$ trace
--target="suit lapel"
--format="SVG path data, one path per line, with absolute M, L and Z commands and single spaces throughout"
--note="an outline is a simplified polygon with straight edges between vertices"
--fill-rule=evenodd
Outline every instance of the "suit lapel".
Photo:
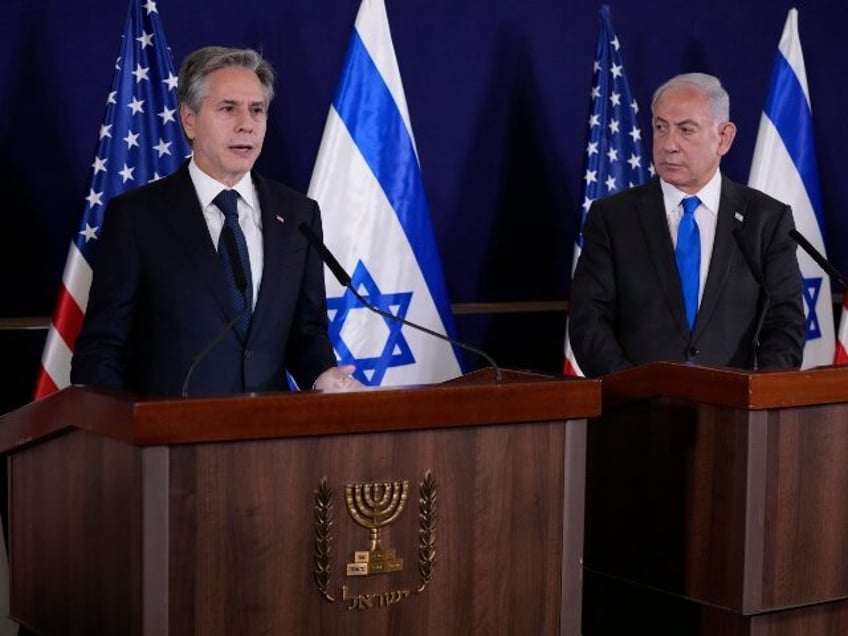
M 735 248 L 734 229 L 742 224 L 747 208 L 747 203 L 732 182 L 723 177 L 712 256 L 695 326 L 696 337 L 705 329 L 717 304 L 737 257 L 738 252 Z
M 637 209 L 644 237 L 660 286 L 661 292 L 665 298 L 677 326 L 682 336 L 688 340 L 689 332 L 679 275 L 676 262 L 661 190 L 658 179 L 654 179 L 653 186 L 646 190 L 646 194 L 637 202 Z
M 260 328 L 263 317 L 268 315 L 275 303 L 280 300 L 274 292 L 277 287 L 277 278 L 284 273 L 284 264 L 286 255 L 289 251 L 287 246 L 296 230 L 293 222 L 288 220 L 281 201 L 268 186 L 264 178 L 254 172 L 252 176 L 259 203 L 262 221 L 263 250 L 264 254 L 263 271 L 254 312 L 251 333 Z
M 209 231 L 188 170 L 187 161 L 170 179 L 169 188 L 163 192 L 163 208 L 168 213 L 162 215 L 162 223 L 166 224 L 176 236 L 184 257 L 196 270 L 198 284 L 206 287 L 221 307 L 228 319 L 232 318 L 232 307 L 227 294 L 216 249 L 210 238 Z

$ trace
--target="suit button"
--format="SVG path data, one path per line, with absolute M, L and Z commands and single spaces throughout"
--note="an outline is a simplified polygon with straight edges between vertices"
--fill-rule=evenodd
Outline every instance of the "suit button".
M 249 360 L 252 356 L 252 351 L 248 350 L 245 350 L 243 353 L 243 357 L 245 360 Z
M 689 347 L 686 351 L 686 356 L 687 360 L 695 358 L 700 354 L 700 350 L 695 347 Z

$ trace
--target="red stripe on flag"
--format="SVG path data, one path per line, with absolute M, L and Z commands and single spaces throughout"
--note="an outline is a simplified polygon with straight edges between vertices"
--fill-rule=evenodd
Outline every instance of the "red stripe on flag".
M 848 295 L 843 300 L 843 305 L 836 337 L 835 342 L 834 364 L 839 365 L 843 365 L 848 364 L 848 351 L 845 350 L 848 345 L 845 340 L 848 335 L 846 331 L 848 316 Z
M 70 350 L 73 351 L 75 342 L 81 328 L 84 316 L 83 311 L 63 285 L 60 291 L 51 327 L 59 336 Z M 61 364 L 65 364 L 64 357 L 60 360 L 50 360 L 51 351 L 47 348 L 38 375 L 34 392 L 34 399 L 44 397 L 61 389 L 50 374 L 49 370 Z
M 848 364 L 848 353 L 845 348 L 841 342 L 837 341 L 836 345 L 836 349 L 834 363 L 838 365 Z
M 60 291 L 59 297 L 53 319 L 53 325 L 71 351 L 73 351 L 76 339 L 81 329 L 84 316 L 84 312 L 79 306 L 63 285 Z
M 834 358 L 833 362 L 837 365 L 844 365 L 848 364 L 848 351 L 845 350 L 848 345 L 848 293 L 843 298 L 843 303 L 840 318 L 836 332 Z
M 38 399 L 59 391 L 59 388 L 49 375 L 43 366 L 39 370 L 34 393 L 34 399 Z

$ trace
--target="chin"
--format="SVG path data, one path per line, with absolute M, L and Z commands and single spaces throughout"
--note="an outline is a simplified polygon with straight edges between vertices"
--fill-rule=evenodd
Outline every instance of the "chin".
M 250 160 L 242 160 L 232 164 L 233 165 L 228 166 L 228 171 L 232 174 L 239 174 L 243 175 L 251 170 L 255 162 L 255 158 L 251 158 Z
M 678 188 L 681 188 L 689 183 L 689 182 L 686 176 L 677 171 L 671 170 L 673 171 L 657 171 L 658 176 L 664 181 Z

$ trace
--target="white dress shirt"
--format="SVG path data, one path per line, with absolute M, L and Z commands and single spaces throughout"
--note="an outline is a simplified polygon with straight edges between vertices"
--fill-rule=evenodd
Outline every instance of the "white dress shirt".
M 665 182 L 660 180 L 668 225 L 672 240 L 672 244 L 676 247 L 678 228 L 683 212 L 681 203 L 683 199 L 689 196 L 698 196 L 700 203 L 694 213 L 695 218 L 699 231 L 701 250 L 699 280 L 699 305 L 702 298 L 711 259 L 715 237 L 717 218 L 721 192 L 721 173 L 718 169 L 712 179 L 699 191 L 693 195 L 688 194 Z
M 254 309 L 262 276 L 264 251 L 262 237 L 262 222 L 258 199 L 249 172 L 232 188 L 239 193 L 238 208 L 239 224 L 245 236 L 249 257 L 253 294 L 252 305 Z M 217 247 L 224 220 L 223 212 L 211 201 L 226 187 L 202 171 L 192 158 L 189 164 L 189 171 L 213 244 Z

